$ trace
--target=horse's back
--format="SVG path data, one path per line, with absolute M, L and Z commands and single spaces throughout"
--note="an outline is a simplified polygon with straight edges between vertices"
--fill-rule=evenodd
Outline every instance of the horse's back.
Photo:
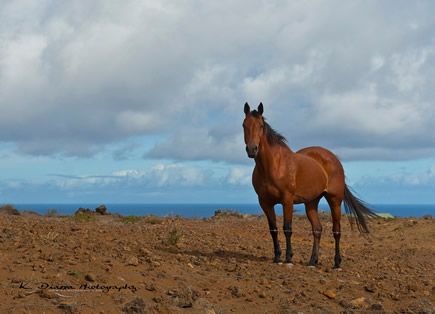
M 330 151 L 322 147 L 314 146 L 304 148 L 296 152 L 298 154 L 304 155 L 317 161 L 322 167 L 328 176 L 328 191 L 334 194 L 342 194 L 344 190 L 344 172 L 343 167 L 341 163 L 336 155 Z

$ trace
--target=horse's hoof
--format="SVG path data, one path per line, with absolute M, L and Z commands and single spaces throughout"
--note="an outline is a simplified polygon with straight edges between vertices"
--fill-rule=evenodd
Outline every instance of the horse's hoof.
M 339 267 L 335 267 L 333 268 L 334 270 L 339 272 L 342 271 L 342 268 L 338 266 Z

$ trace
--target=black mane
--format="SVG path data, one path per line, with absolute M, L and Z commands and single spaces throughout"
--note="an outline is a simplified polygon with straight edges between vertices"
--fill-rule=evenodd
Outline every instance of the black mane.
M 272 128 L 268 123 L 264 121 L 264 124 L 266 135 L 267 140 L 269 144 L 274 145 L 287 145 L 287 139 L 282 135 Z

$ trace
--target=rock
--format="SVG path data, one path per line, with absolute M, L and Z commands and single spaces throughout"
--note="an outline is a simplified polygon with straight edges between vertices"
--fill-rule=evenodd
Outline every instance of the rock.
M 139 265 L 139 261 L 137 257 L 133 256 L 132 256 L 128 259 L 127 264 L 127 265 L 132 266 L 137 266 Z
M 124 305 L 124 306 L 122 309 L 123 312 L 127 314 L 144 314 L 147 312 L 146 309 L 143 299 L 138 297 L 138 298 L 135 299 Z
M 66 313 L 70 314 L 77 313 L 78 311 L 76 303 L 70 302 L 63 302 L 58 305 L 58 308 L 63 310 Z
M 106 215 L 107 213 L 107 209 L 105 205 L 103 204 L 100 205 L 94 210 L 98 213 L 102 215 Z
M 57 296 L 52 292 L 46 289 L 42 289 L 38 291 L 40 292 L 38 293 L 41 298 L 52 299 L 56 298 Z
M 363 306 L 365 304 L 366 300 L 364 297 L 360 297 L 355 299 L 354 299 L 350 301 L 350 304 L 353 306 L 351 307 L 359 308 Z
M 91 210 L 87 208 L 81 208 L 77 209 L 75 213 L 74 214 L 74 215 L 85 214 L 93 214 L 95 213 Z
M 377 291 L 375 290 L 377 290 L 375 285 L 370 283 L 370 284 L 365 285 L 364 288 L 367 292 L 373 293 Z
M 266 298 L 266 296 L 265 292 L 261 291 L 263 292 L 261 292 L 258 294 L 259 298 Z
M 152 256 L 152 252 L 149 250 L 145 248 L 140 248 L 139 251 L 140 255 L 145 257 L 149 257 Z
M 90 282 L 94 282 L 96 280 L 96 276 L 94 274 L 90 273 L 89 273 L 85 275 L 85 280 L 86 280 Z
M 342 307 L 347 309 L 352 308 L 352 304 L 349 301 L 345 300 L 341 300 L 340 302 L 339 300 L 339 305 L 342 306 Z
M 193 302 L 198 298 L 198 294 L 194 289 L 189 286 L 183 284 L 176 289 L 171 289 L 168 291 L 168 295 L 172 296 L 173 303 L 177 306 L 181 308 L 189 308 L 193 306 Z
M 329 298 L 330 299 L 335 299 L 337 295 L 337 293 L 335 289 L 329 289 L 325 291 L 322 294 Z
M 10 204 L 6 204 L 2 206 L 0 206 L 0 214 L 9 215 L 20 215 L 20 212 L 15 208 L 11 205 Z
M 384 311 L 384 308 L 382 304 L 380 303 L 375 303 L 371 305 L 369 309 L 369 310 L 376 311 Z
M 162 297 L 153 297 L 152 300 L 156 303 L 158 304 L 162 302 L 163 301 Z
M 229 289 L 227 290 L 230 290 L 232 296 L 236 297 L 238 298 L 242 296 L 242 294 L 239 287 L 235 286 L 231 286 L 227 288 Z

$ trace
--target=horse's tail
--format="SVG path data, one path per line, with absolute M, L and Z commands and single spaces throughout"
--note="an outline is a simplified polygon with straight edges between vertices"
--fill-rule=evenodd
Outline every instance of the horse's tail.
M 357 225 L 359 231 L 363 233 L 369 233 L 365 217 L 377 217 L 376 213 L 372 209 L 368 208 L 366 203 L 357 197 L 353 195 L 349 188 L 345 183 L 344 198 L 344 207 L 346 212 L 349 217 L 350 222 L 352 227 L 353 220 Z

